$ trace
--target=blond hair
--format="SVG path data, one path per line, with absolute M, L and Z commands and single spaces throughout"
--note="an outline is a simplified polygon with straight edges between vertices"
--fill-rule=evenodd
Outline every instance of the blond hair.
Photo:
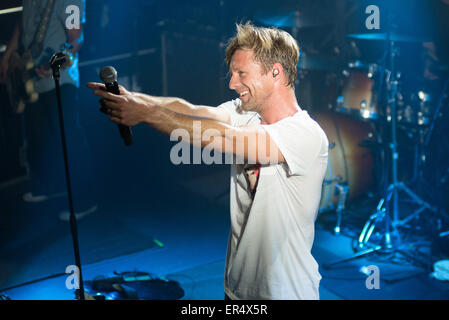
M 253 51 L 255 61 L 261 65 L 265 73 L 271 70 L 274 63 L 280 63 L 283 67 L 289 85 L 293 87 L 297 74 L 297 66 L 300 53 L 298 45 L 295 39 L 287 32 L 273 27 L 269 28 L 260 27 L 256 27 L 249 22 L 245 24 L 236 24 L 237 34 L 230 40 L 226 50 L 226 56 L 225 61 L 229 67 L 233 54 L 240 49 Z

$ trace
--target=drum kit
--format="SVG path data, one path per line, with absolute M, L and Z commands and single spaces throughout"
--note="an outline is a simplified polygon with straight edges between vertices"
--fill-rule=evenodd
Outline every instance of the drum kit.
M 356 255 L 325 265 L 329 267 L 374 252 L 386 252 L 399 251 L 401 240 L 399 229 L 424 212 L 429 211 L 433 216 L 445 215 L 441 208 L 428 203 L 398 178 L 398 133 L 416 137 L 416 148 L 421 153 L 417 159 L 421 164 L 413 167 L 422 170 L 428 144 L 435 125 L 441 117 L 442 108 L 447 102 L 448 79 L 440 93 L 430 92 L 426 89 L 407 90 L 402 72 L 397 67 L 400 44 L 423 43 L 426 39 L 389 31 L 385 33 L 362 33 L 345 35 L 352 41 L 362 41 L 375 42 L 385 47 L 382 56 L 376 63 L 357 60 L 341 62 L 336 58 L 317 53 L 303 52 L 299 65 L 300 72 L 318 70 L 334 74 L 337 82 L 325 111 L 311 112 L 313 116 L 327 134 L 329 142 L 329 155 L 328 168 L 323 185 L 319 213 L 330 211 L 336 212 L 337 216 L 334 233 L 339 234 L 341 230 L 341 221 L 345 206 L 355 199 L 370 192 L 375 181 L 379 183 L 377 194 L 380 199 L 372 214 L 367 220 L 353 246 Z M 296 12 L 291 12 L 286 15 L 259 19 L 262 23 L 278 27 L 292 28 L 292 35 L 296 37 L 300 28 L 314 28 L 320 19 L 304 19 Z M 410 212 L 399 212 L 403 202 L 412 203 L 415 208 Z M 413 176 L 422 176 L 421 171 Z

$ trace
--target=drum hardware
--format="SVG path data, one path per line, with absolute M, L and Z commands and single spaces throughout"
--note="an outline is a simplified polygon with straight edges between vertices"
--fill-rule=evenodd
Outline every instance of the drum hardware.
M 437 107 L 434 113 L 428 130 L 426 136 L 424 140 L 424 145 L 427 146 L 429 145 L 430 141 L 436 121 L 437 121 L 440 115 L 440 112 L 442 107 L 447 100 L 448 96 L 448 93 L 447 93 L 449 85 L 449 76 L 445 82 Z
M 313 115 L 316 120 L 327 134 L 329 142 L 329 155 L 328 166 L 322 188 L 322 195 L 319 210 L 319 214 L 326 212 L 336 212 L 337 216 L 337 221 L 334 228 L 334 234 L 340 234 L 342 215 L 346 208 L 346 203 L 360 196 L 369 191 L 373 185 L 374 180 L 374 160 L 371 151 L 376 144 L 375 135 L 373 134 L 371 124 L 353 118 L 345 115 L 328 111 L 318 113 Z
M 427 110 L 431 97 L 424 90 L 413 94 L 419 98 L 409 103 L 409 97 L 402 91 L 398 89 L 402 73 L 395 71 L 394 60 L 400 53 L 396 43 L 419 43 L 426 40 L 421 38 L 389 31 L 387 33 L 373 34 L 373 33 L 348 35 L 349 38 L 384 41 L 386 49 L 382 59 L 379 63 L 363 63 L 359 60 L 349 63 L 342 73 L 345 80 L 339 95 L 337 99 L 330 100 L 334 111 L 355 118 L 354 121 L 362 121 L 368 124 L 376 123 L 391 129 L 391 141 L 387 144 L 379 144 L 386 153 L 391 152 L 391 174 L 386 173 L 385 181 L 390 183 L 384 190 L 384 195 L 377 205 L 375 214 L 370 217 L 360 235 L 357 246 L 359 250 L 368 249 L 344 260 L 348 261 L 371 252 L 397 250 L 400 243 L 400 237 L 396 227 L 403 226 L 424 211 L 435 209 L 412 191 L 403 183 L 398 181 L 397 170 L 397 162 L 399 157 L 396 134 L 398 125 L 410 125 L 422 131 L 428 126 L 430 118 Z M 349 139 L 340 137 L 337 129 L 337 140 L 330 141 L 328 170 L 323 185 L 323 196 L 320 205 L 320 212 L 330 209 L 337 211 L 337 222 L 334 230 L 337 235 L 340 231 L 341 215 L 347 199 L 353 197 L 354 193 L 366 191 L 354 186 L 354 178 L 359 178 L 359 163 L 348 165 L 352 157 L 346 153 Z M 291 27 L 296 40 L 299 29 L 316 26 L 317 19 L 311 24 L 304 19 L 308 16 L 297 10 L 282 16 L 264 18 L 258 17 L 263 23 L 280 27 Z M 298 65 L 302 71 L 299 76 L 303 78 L 308 71 L 332 71 L 341 67 L 329 58 L 306 49 Z M 420 208 L 407 217 L 399 221 L 399 192 L 404 192 L 412 202 L 418 204 Z M 376 226 L 383 238 L 380 245 L 371 244 L 376 236 Z M 363 147 L 363 143 L 357 143 L 356 147 Z M 354 144 L 352 139 L 348 145 Z M 356 174 L 352 172 L 355 166 Z M 386 68 L 388 63 L 390 68 Z
M 428 182 L 424 176 L 424 170 L 427 164 L 426 164 L 428 152 L 428 148 L 436 122 L 440 116 L 441 109 L 447 98 L 447 91 L 449 83 L 449 77 L 445 82 L 436 107 L 431 117 L 430 114 L 430 110 L 426 110 L 426 121 L 425 126 L 419 122 L 415 123 L 417 137 L 415 144 L 415 149 L 414 174 L 411 183 L 417 185 L 421 191 L 430 191 L 437 187 L 432 184 L 433 183 Z M 432 101 L 431 95 L 423 91 L 419 91 L 417 95 L 422 103 L 427 103 L 428 101 Z M 429 208 L 425 205 L 420 209 L 428 209 L 435 213 L 439 213 L 440 217 L 446 214 L 442 209 L 438 209 L 434 207 Z M 415 217 L 419 215 L 420 212 L 416 211 L 406 218 L 401 221 L 404 224 L 411 220 Z
M 343 87 L 341 90 L 341 95 L 337 96 L 335 111 L 346 114 L 365 121 L 378 120 L 380 117 L 378 110 L 378 89 L 376 85 L 377 79 L 377 75 L 381 72 L 380 67 L 376 64 L 366 64 L 358 60 L 348 63 L 347 68 L 343 69 L 342 73 L 344 80 Z
M 421 90 L 417 92 L 411 93 L 402 92 L 397 94 L 398 105 L 397 116 L 398 123 L 407 130 L 415 130 L 421 127 L 425 127 L 429 125 L 432 119 L 431 112 L 435 103 L 433 95 L 427 92 Z M 391 122 L 391 115 L 387 109 L 388 119 Z
M 376 213 L 370 216 L 369 220 L 365 224 L 361 232 L 357 241 L 357 247 L 352 248 L 357 251 L 362 249 L 368 247 L 368 242 L 372 235 L 374 231 L 376 226 L 377 226 L 384 220 L 386 221 L 385 226 L 388 227 L 390 218 L 387 214 L 385 208 L 383 208 L 384 200 L 383 198 L 379 203 L 376 209 Z M 391 233 L 385 233 L 385 246 L 391 246 Z M 377 245 L 375 251 L 382 249 L 382 246 Z M 391 198 L 392 193 L 390 187 L 390 193 L 386 196 Z M 399 234 L 395 228 L 395 234 L 399 239 Z M 372 246 L 369 250 L 369 253 L 374 252 Z
M 343 180 L 342 176 L 336 175 L 338 176 L 333 176 L 329 178 L 325 178 L 323 181 L 323 187 L 333 187 L 335 183 L 335 188 L 340 182 L 344 181 Z M 319 210 L 319 213 L 321 213 L 335 210 L 335 206 L 334 203 L 331 203 L 326 205 L 322 205 Z M 333 196 L 338 196 L 338 191 L 334 190 Z M 334 147 L 329 146 L 329 149 L 331 149 Z
M 361 40 L 372 40 L 387 41 L 391 41 L 397 43 L 397 42 L 414 43 L 420 43 L 429 41 L 429 39 L 417 36 L 394 32 L 390 32 L 383 33 L 366 33 L 350 34 L 346 36 L 349 38 Z
M 387 99 L 385 109 L 391 110 L 387 119 L 390 124 L 391 136 L 391 140 L 389 146 L 391 153 L 392 166 L 391 171 L 391 182 L 387 188 L 384 197 L 381 198 L 376 208 L 376 213 L 371 216 L 366 223 L 359 236 L 355 250 L 363 250 L 349 257 L 330 263 L 324 264 L 324 268 L 330 268 L 338 264 L 345 262 L 376 252 L 381 252 L 388 253 L 395 252 L 402 253 L 399 249 L 401 243 L 401 239 L 397 227 L 405 224 L 425 210 L 429 210 L 434 212 L 438 210 L 426 202 L 413 192 L 403 183 L 398 181 L 397 167 L 397 163 L 399 155 L 397 148 L 397 102 L 398 85 L 401 77 L 400 73 L 395 72 L 395 60 L 399 53 L 396 46 L 395 41 L 412 41 L 411 39 L 401 38 L 389 30 L 386 35 L 378 38 L 372 35 L 365 37 L 357 37 L 360 39 L 369 39 L 386 40 L 386 50 L 384 64 Z M 414 203 L 418 204 L 419 208 L 409 216 L 401 220 L 399 218 L 399 191 L 403 191 Z M 376 234 L 379 241 L 375 244 L 370 240 L 376 227 L 381 231 Z M 372 86 L 366 86 L 365 88 L 372 89 Z M 390 69 L 386 69 L 387 61 Z M 359 109 L 362 110 L 362 102 Z M 365 79 L 369 79 L 367 75 Z M 383 77 L 379 80 L 383 81 Z
M 346 183 L 340 183 L 342 184 L 337 183 L 336 186 L 336 191 L 338 194 L 338 203 L 336 211 L 337 215 L 337 220 L 336 225 L 334 229 L 334 234 L 339 235 L 341 230 L 341 222 L 342 214 L 345 209 L 346 198 L 348 193 L 348 184 Z
M 338 198 L 338 201 L 336 210 L 337 216 L 337 220 L 336 224 L 334 228 L 334 234 L 339 236 L 341 229 L 341 220 L 343 211 L 344 211 L 349 187 L 347 182 L 342 182 L 343 178 L 340 176 L 336 176 L 329 180 L 324 180 L 323 184 L 331 184 L 335 182 L 335 194 Z M 329 150 L 335 148 L 336 144 L 332 142 L 329 145 Z M 327 210 L 334 209 L 332 203 L 331 207 L 328 207 Z
M 335 176 L 330 179 L 324 179 L 323 184 L 325 185 L 329 185 L 333 183 L 335 183 L 342 182 L 343 178 L 340 176 Z

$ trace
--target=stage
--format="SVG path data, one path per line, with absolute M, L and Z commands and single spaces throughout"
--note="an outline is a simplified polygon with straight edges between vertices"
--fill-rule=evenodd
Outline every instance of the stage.
M 69 285 L 72 274 L 67 272 L 76 264 L 73 239 L 77 239 L 86 293 L 106 299 L 179 300 L 223 300 L 226 251 L 231 227 L 230 208 L 230 164 L 206 163 L 201 148 L 181 149 L 178 140 L 146 124 L 131 126 L 133 144 L 126 147 L 112 118 L 113 109 L 101 108 L 99 98 L 86 84 L 90 82 L 101 82 L 158 97 L 180 97 L 175 101 L 188 112 L 208 110 L 205 117 L 169 110 L 179 116 L 198 119 L 207 118 L 217 125 L 223 125 L 215 107 L 238 97 L 250 100 L 252 93 L 243 80 L 238 83 L 225 61 L 227 41 L 236 33 L 236 23 L 249 21 L 258 27 L 282 29 L 291 35 L 297 57 L 290 67 L 298 73 L 287 91 L 296 103 L 282 105 L 306 112 L 324 132 L 328 141 L 328 160 L 315 227 L 315 238 L 312 251 L 322 277 L 319 288 L 321 300 L 449 300 L 449 272 L 445 269 L 449 260 L 449 98 L 449 53 L 448 42 L 449 0 L 345 1 L 321 0 L 282 1 L 274 10 L 272 1 L 177 1 L 135 1 L 88 0 L 82 25 L 82 42 L 72 75 L 80 73 L 62 104 L 75 113 L 66 113 L 68 164 L 63 149 L 56 92 L 52 89 L 38 94 L 48 99 L 39 110 L 26 108 L 33 103 L 19 104 L 24 92 L 11 84 L 11 67 L 0 91 L 0 295 L 11 300 L 75 300 L 75 289 Z M 0 5 L 0 57 L 6 57 L 11 36 L 23 10 L 21 0 L 7 0 Z M 73 178 L 74 214 L 84 210 L 80 202 L 89 201 L 89 210 L 78 215 L 76 238 L 71 231 L 67 177 Z M 68 67 L 63 59 L 69 59 L 70 44 L 58 53 L 49 50 L 49 57 L 60 57 L 59 65 L 52 58 L 50 79 Z M 122 281 L 121 294 L 94 289 L 93 284 L 115 277 Z M 262 74 L 273 82 L 285 74 L 278 63 L 276 69 Z M 105 66 L 113 66 L 115 73 L 109 80 L 99 76 Z M 189 150 L 188 163 L 179 163 L 180 151 Z M 277 112 L 277 101 L 266 107 Z M 127 101 L 140 102 L 129 93 Z M 36 187 L 52 193 L 37 194 Z M 150 107 L 170 109 L 156 103 Z M 51 11 L 49 4 L 45 13 L 48 19 Z M 20 75 L 20 87 L 26 83 Z

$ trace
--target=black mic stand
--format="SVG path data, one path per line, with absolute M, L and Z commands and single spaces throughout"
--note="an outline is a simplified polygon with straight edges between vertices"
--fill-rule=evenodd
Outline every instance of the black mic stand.
M 68 194 L 70 217 L 70 224 L 76 265 L 78 269 L 79 290 L 77 294 L 80 300 L 85 300 L 84 290 L 81 267 L 81 262 L 79 249 L 77 225 L 76 218 L 74 212 L 72 193 L 67 150 L 62 104 L 59 81 L 60 79 L 60 67 L 66 63 L 66 57 L 64 53 L 57 53 L 52 56 L 50 63 L 53 73 L 53 77 L 55 81 L 55 85 L 58 104 L 58 108 L 60 127 L 60 131 L 63 150 L 63 154 L 65 169 L 66 182 Z

